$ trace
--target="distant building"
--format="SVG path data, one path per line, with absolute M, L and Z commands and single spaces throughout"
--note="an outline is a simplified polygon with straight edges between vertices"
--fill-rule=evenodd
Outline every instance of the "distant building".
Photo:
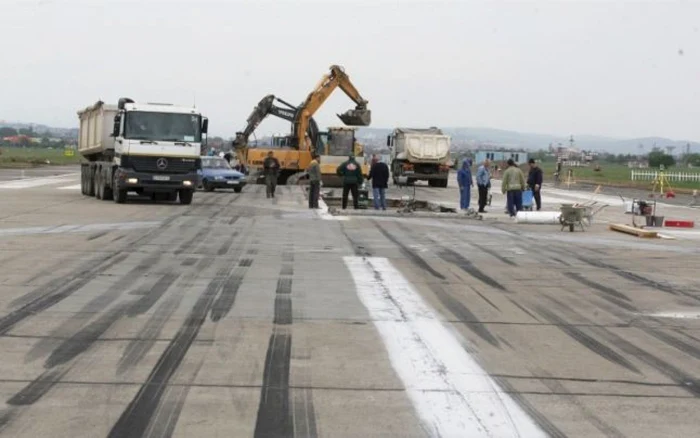
M 648 161 L 643 161 L 639 160 L 637 161 L 629 161 L 627 164 L 629 169 L 636 168 L 649 168 L 649 164 Z
M 479 150 L 477 150 L 475 156 L 475 164 L 481 163 L 487 158 L 495 163 L 505 162 L 510 159 L 513 159 L 517 165 L 525 164 L 528 160 L 528 152 L 520 150 L 510 151 Z

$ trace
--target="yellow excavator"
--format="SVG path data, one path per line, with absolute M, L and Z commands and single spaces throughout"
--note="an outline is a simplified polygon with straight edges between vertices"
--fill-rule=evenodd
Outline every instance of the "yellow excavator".
M 350 155 L 363 157 L 363 148 L 355 139 L 355 129 L 343 127 L 330 128 L 325 132 L 320 132 L 312 117 L 338 86 L 356 103 L 356 108 L 337 115 L 346 126 L 369 126 L 371 122 L 371 111 L 367 109 L 367 101 L 363 99 L 342 68 L 334 64 L 299 107 L 295 107 L 271 95 L 264 98 L 252 112 L 245 130 L 237 133 L 233 145 L 239 162 L 244 163 L 249 170 L 258 173 L 262 171 L 262 163 L 270 150 L 279 161 L 281 166 L 278 184 L 284 184 L 296 180 L 308 166 L 311 160 L 311 153 L 316 152 L 321 156 L 323 184 L 328 187 L 334 187 L 340 185 L 335 172 L 338 165 Z M 248 138 L 267 114 L 273 114 L 292 121 L 292 132 L 290 136 L 273 138 L 273 144 L 267 147 L 249 147 Z M 273 105 L 275 99 L 285 104 L 288 108 L 280 108 Z M 369 167 L 359 160 L 362 165 L 363 174 L 367 175 Z

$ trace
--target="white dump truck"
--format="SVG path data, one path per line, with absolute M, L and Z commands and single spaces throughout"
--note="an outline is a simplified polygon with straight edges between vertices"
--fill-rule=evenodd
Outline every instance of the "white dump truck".
M 447 187 L 451 161 L 450 157 L 451 137 L 445 134 L 438 128 L 432 127 L 430 128 L 396 128 L 387 138 L 387 145 L 391 152 L 391 167 L 393 182 L 398 185 L 402 178 L 410 185 L 419 180 L 426 180 L 431 187 Z
M 128 98 L 120 98 L 117 105 L 108 105 L 101 101 L 78 112 L 80 122 L 78 151 L 84 159 L 81 168 L 81 190 L 84 195 L 122 203 L 126 201 L 128 192 L 149 196 L 154 200 L 178 201 L 183 204 L 191 204 L 197 183 L 198 171 L 201 167 L 201 153 L 203 137 L 207 133 L 208 120 L 195 108 L 155 103 L 138 103 Z

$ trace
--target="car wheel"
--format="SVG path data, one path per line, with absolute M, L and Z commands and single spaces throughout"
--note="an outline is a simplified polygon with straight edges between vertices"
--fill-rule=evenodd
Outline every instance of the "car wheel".
M 235 193 L 241 193 L 242 189 L 242 187 L 236 187 L 233 189 Z
M 214 191 L 214 187 L 207 181 L 205 179 L 202 183 L 203 189 L 208 192 L 210 192 Z

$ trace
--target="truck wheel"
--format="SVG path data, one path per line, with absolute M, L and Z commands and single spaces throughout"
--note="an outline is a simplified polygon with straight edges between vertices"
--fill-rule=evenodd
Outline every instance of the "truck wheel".
M 242 189 L 242 187 L 234 187 L 234 189 L 233 189 L 235 193 L 241 193 Z
M 100 171 L 96 171 L 94 175 L 94 180 L 93 178 L 95 188 L 94 189 L 94 195 L 96 199 L 102 199 L 102 187 L 103 189 L 102 180 L 102 176 Z
M 87 192 L 87 187 L 86 174 L 87 174 L 86 170 L 86 166 L 81 166 L 81 194 L 86 196 Z
M 194 192 L 191 190 L 181 190 L 180 189 L 179 194 L 180 203 L 184 205 L 188 205 L 191 204 L 193 197 Z
M 108 182 L 111 182 L 111 179 L 106 172 L 105 172 L 102 179 L 103 183 L 103 197 L 102 199 L 106 201 L 114 199 L 113 198 L 113 191 Z
M 207 181 L 205 179 L 202 183 L 203 188 L 206 192 L 210 192 L 214 191 L 214 187 Z
M 113 199 L 115 203 L 121 204 L 126 202 L 127 194 L 127 190 L 119 188 L 117 175 L 115 173 L 113 180 Z
M 172 191 L 174 192 L 168 193 L 167 200 L 167 201 L 174 202 L 176 201 L 178 197 L 178 192 L 176 191 Z
M 86 166 L 86 180 L 87 188 L 86 186 L 87 192 L 87 196 L 91 196 L 89 197 L 95 196 L 95 186 L 94 175 L 93 171 L 92 166 Z

